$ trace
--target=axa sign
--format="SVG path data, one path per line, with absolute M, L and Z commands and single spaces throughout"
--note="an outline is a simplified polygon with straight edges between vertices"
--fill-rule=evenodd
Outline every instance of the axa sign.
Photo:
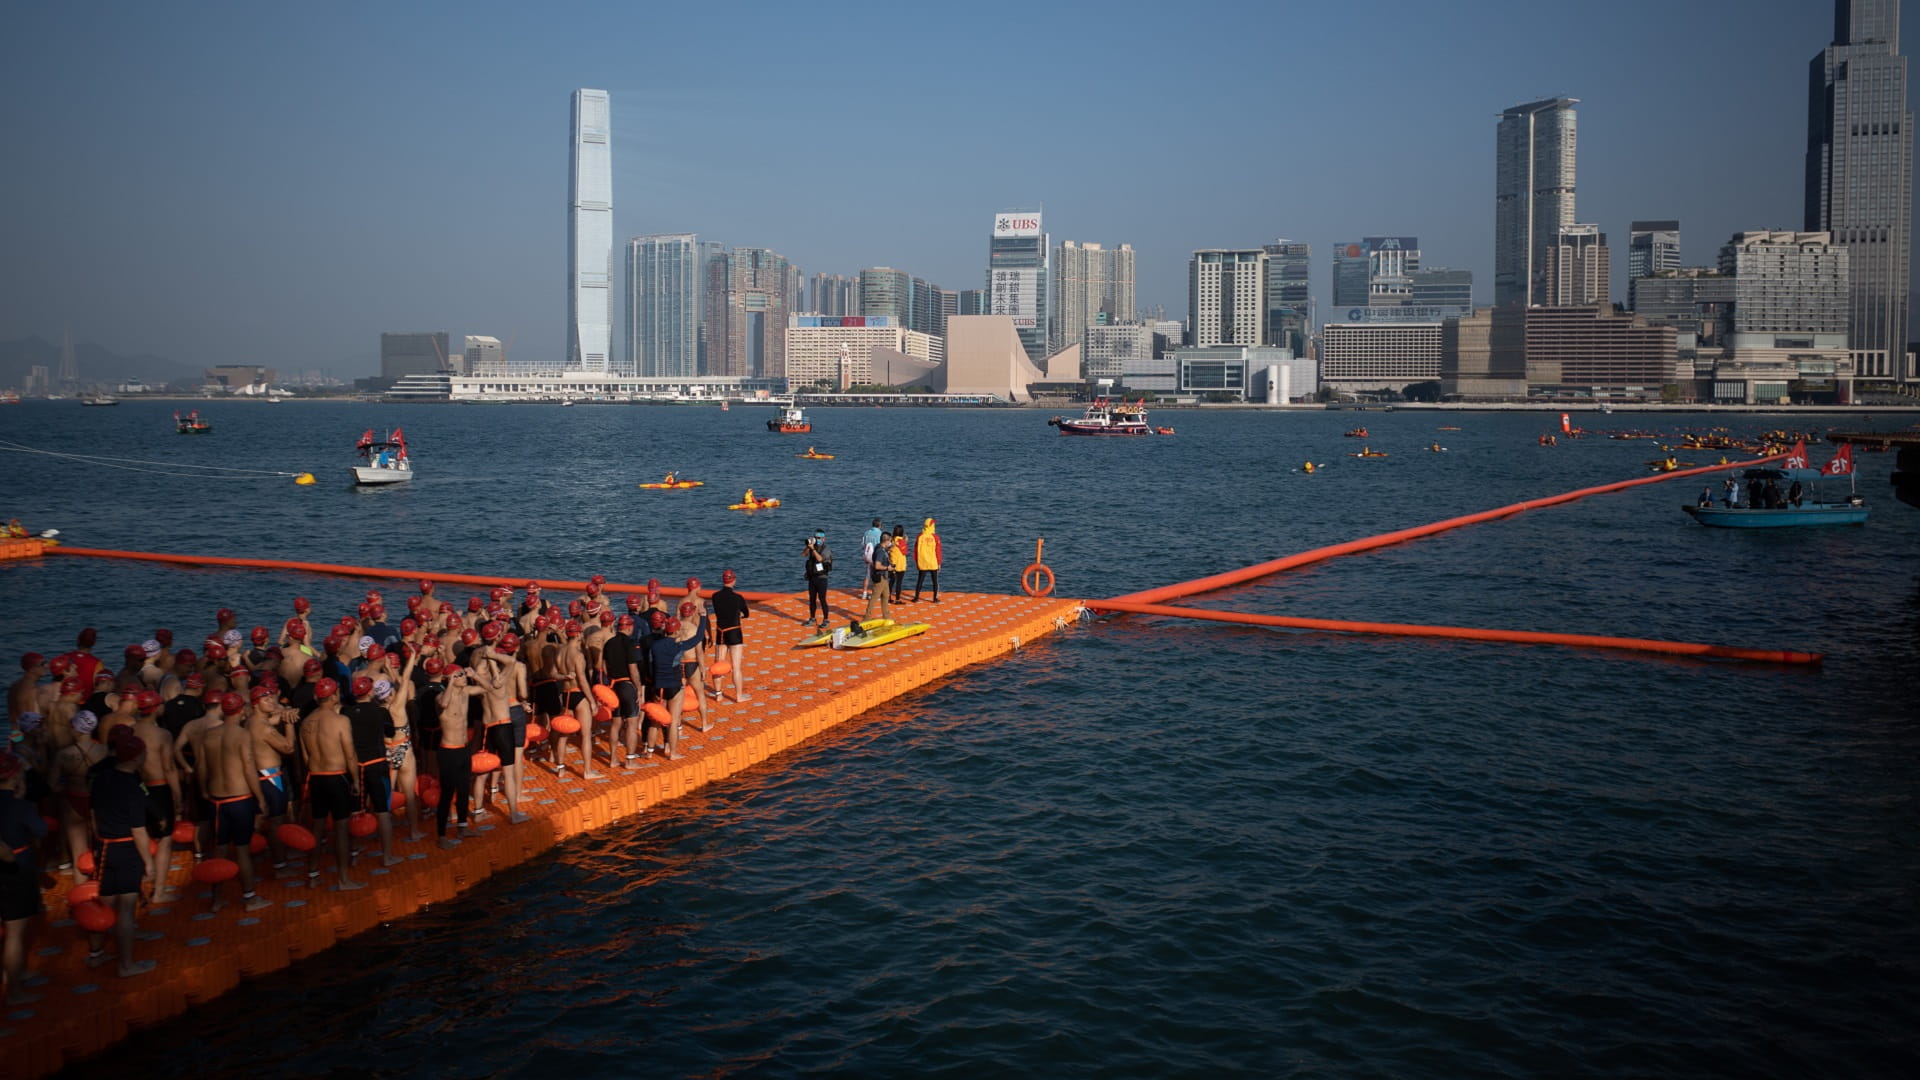
M 1039 236 L 1042 221 L 1038 214 L 1001 214 L 996 216 L 992 235 L 999 237 Z

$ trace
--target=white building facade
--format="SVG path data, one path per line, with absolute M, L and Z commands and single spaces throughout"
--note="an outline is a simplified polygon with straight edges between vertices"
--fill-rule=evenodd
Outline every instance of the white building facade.
M 581 89 L 573 93 L 569 187 L 568 280 L 569 313 L 567 367 L 601 375 L 613 371 L 611 356 L 612 319 L 611 306 L 613 234 L 610 140 L 610 98 L 605 90 Z

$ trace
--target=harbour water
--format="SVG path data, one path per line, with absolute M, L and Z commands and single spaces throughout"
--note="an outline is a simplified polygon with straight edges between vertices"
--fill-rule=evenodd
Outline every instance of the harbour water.
M 1286 633 L 1145 618 L 1103 619 L 918 692 L 770 763 L 503 875 L 436 911 L 357 938 L 136 1038 L 82 1072 L 775 1075 L 807 1070 L 862 1075 L 1913 1075 L 1920 1067 L 1920 828 L 1913 777 L 1920 737 L 1920 513 L 1885 496 L 1889 455 L 1859 456 L 1873 518 L 1863 529 L 1706 530 L 1679 512 L 1700 481 L 1649 485 L 1333 562 L 1196 601 L 1258 612 L 1617 634 L 1825 651 L 1824 667 L 1802 670 L 1542 648 Z M 80 545 L 537 576 L 677 580 L 737 566 L 745 588 L 798 589 L 801 535 L 821 526 L 846 560 L 868 520 L 941 523 L 950 589 L 1010 591 L 1042 534 L 1063 594 L 1100 597 L 1199 576 L 1316 546 L 1638 474 L 1658 444 L 1590 438 L 1537 447 L 1546 415 L 1367 413 L 1376 459 L 1351 459 L 1354 415 L 1156 412 L 1173 439 L 1063 440 L 1033 411 L 817 410 L 814 436 L 770 436 L 760 409 L 230 405 L 206 409 L 214 436 L 179 439 L 163 406 L 131 403 L 106 411 L 33 404 L 5 411 L 0 437 L 46 449 L 318 475 L 310 489 L 273 476 L 208 482 L 13 454 L 0 478 L 0 511 Z M 55 559 L 1 567 L 0 656 L 61 646 L 86 623 L 113 649 L 162 625 L 196 639 L 223 603 L 268 624 L 302 593 L 325 615 L 347 608 L 367 585 L 350 580 Z M 415 448 L 419 479 L 386 492 L 345 487 L 348 450 L 361 430 L 400 424 Z M 1705 427 L 1722 419 L 1585 416 L 1589 426 Z M 722 509 L 749 485 L 784 506 L 752 517 Z M 710 485 L 689 493 L 638 490 L 669 468 Z M 1736 432 L 1793 424 L 1763 415 L 1730 420 Z M 835 461 L 793 459 L 811 442 Z

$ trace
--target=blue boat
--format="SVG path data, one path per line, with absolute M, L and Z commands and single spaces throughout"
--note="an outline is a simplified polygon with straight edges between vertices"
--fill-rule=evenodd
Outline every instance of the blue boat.
M 1771 481 L 1783 488 L 1798 480 L 1805 486 L 1805 496 L 1801 504 L 1770 507 L 1707 505 L 1684 505 L 1680 508 L 1704 526 L 1731 528 L 1768 528 L 1827 525 L 1860 525 L 1866 522 L 1869 513 L 1862 496 L 1852 492 L 1841 502 L 1820 502 L 1814 492 L 1814 484 L 1823 475 L 1851 475 L 1849 459 L 1845 473 L 1809 468 L 1756 468 L 1745 470 L 1741 476 L 1744 481 Z

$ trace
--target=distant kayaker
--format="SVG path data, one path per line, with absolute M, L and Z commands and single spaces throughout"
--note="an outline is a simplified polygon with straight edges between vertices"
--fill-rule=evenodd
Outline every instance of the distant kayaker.
M 667 472 L 663 479 L 663 483 L 670 485 L 677 483 L 675 472 Z

